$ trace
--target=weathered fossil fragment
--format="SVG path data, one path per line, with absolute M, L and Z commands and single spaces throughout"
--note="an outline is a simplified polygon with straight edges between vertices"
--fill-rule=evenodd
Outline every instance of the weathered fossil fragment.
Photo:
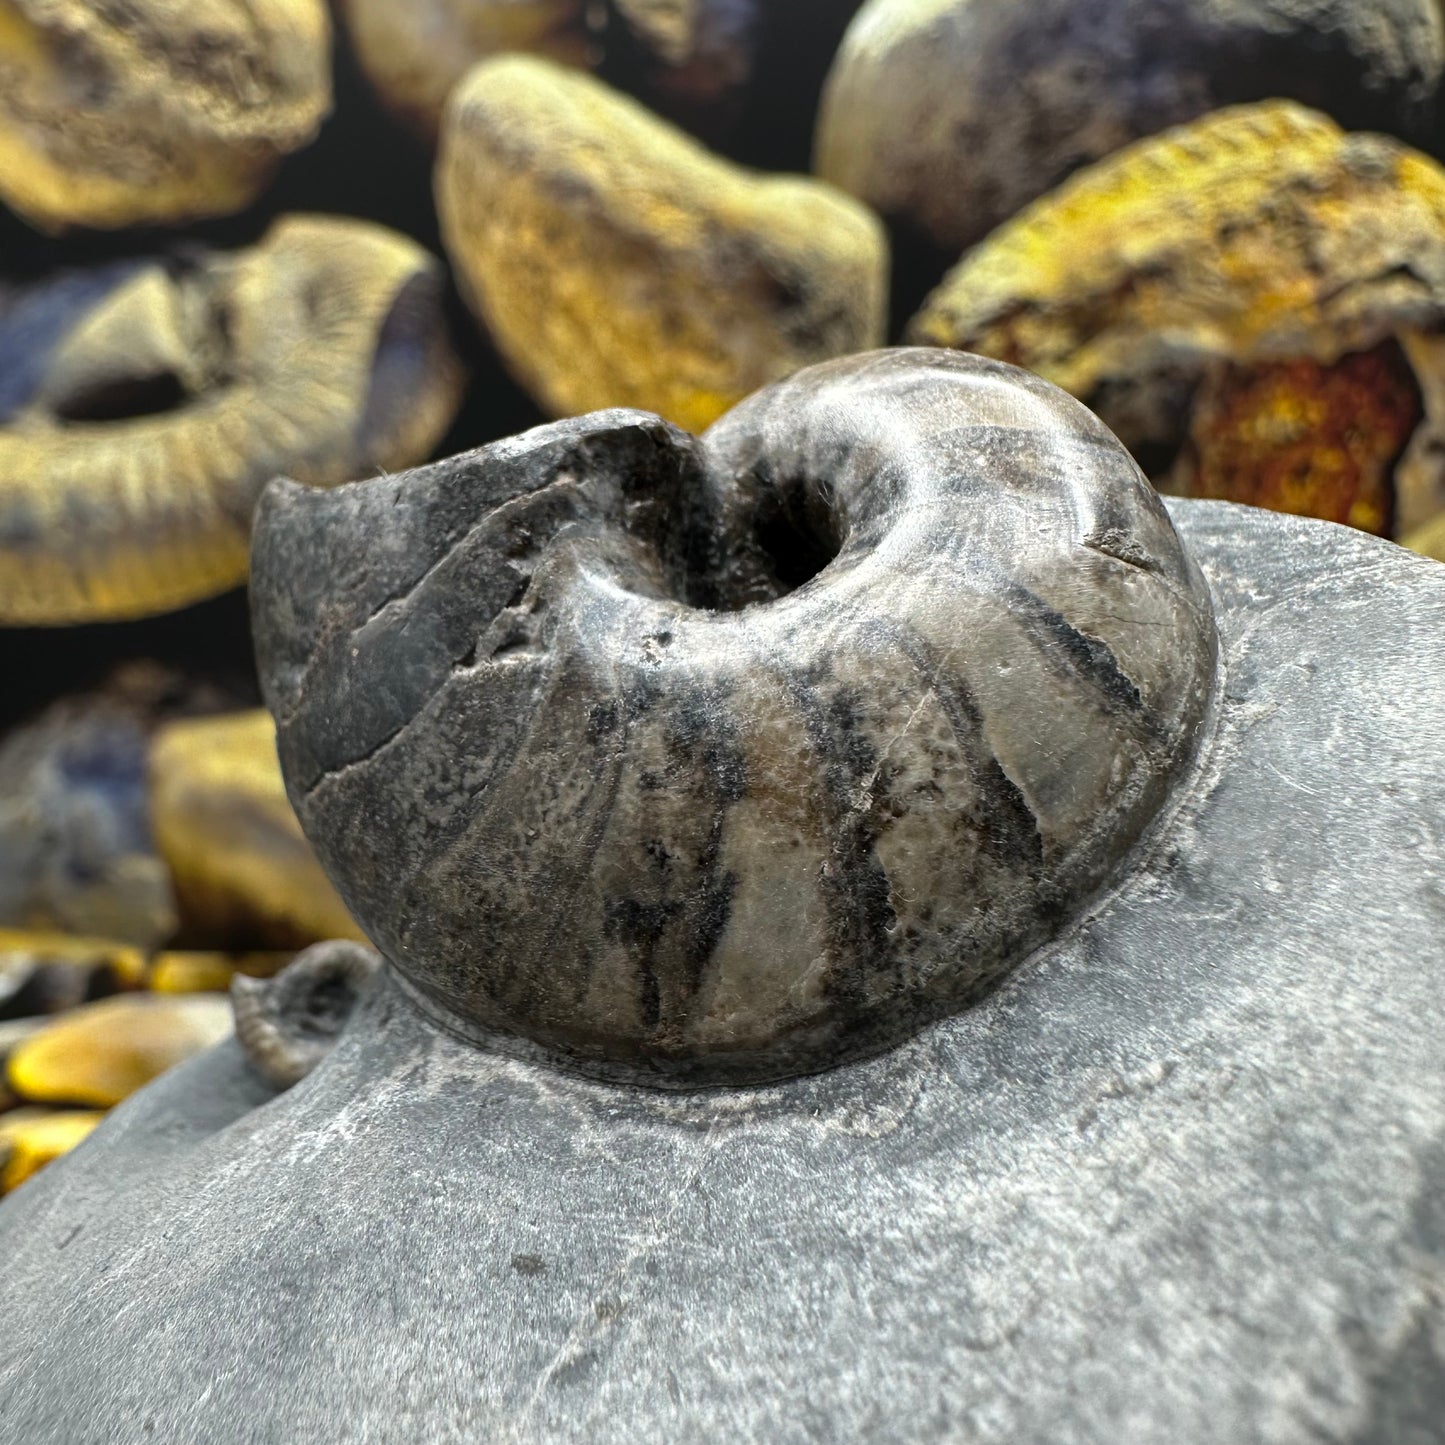
M 275 976 L 295 955 L 288 950 L 232 952 L 217 950 L 164 950 L 154 955 L 148 963 L 145 976 L 145 987 L 152 992 L 175 994 L 206 992 L 228 992 L 237 977 L 265 979 Z
M 76 1008 L 20 1042 L 7 1058 L 6 1080 L 18 1096 L 36 1103 L 110 1108 L 170 1067 L 227 1037 L 232 1031 L 231 1009 L 223 995 L 162 996 L 131 992 Z
M 72 225 L 116 227 L 226 214 L 242 208 L 262 189 L 280 158 L 310 142 L 330 105 L 329 25 L 323 0 L 6 0 L 0 10 L 0 199 L 38 226 L 53 230 Z
M 1086 401 L 1168 489 L 1306 513 L 1387 534 L 1408 533 L 1445 506 L 1439 437 L 1445 422 L 1445 355 L 1433 330 L 1445 322 L 1445 171 L 1425 156 L 1382 136 L 1345 134 L 1332 121 L 1287 102 L 1230 109 L 1128 148 L 1067 182 L 965 255 L 909 325 L 910 339 L 992 355 L 1034 370 Z
M 193 939 L 271 948 L 295 947 L 326 938 L 362 937 L 319 865 L 287 800 L 276 755 L 274 722 L 260 709 L 229 715 L 171 723 L 158 731 L 149 760 L 150 815 L 157 846 L 173 877 L 183 932 Z
M 1075 170 L 1133 141 L 1225 105 L 1283 97 L 1318 107 L 1352 128 L 1378 128 L 1418 140 L 1426 134 L 1445 60 L 1441 18 L 1434 0 L 870 0 L 855 18 L 834 63 L 820 111 L 816 156 L 818 173 L 954 251 L 976 241 Z
M 461 381 L 441 320 L 442 268 L 413 242 L 377 226 L 336 218 L 293 216 L 278 221 L 261 244 L 247 251 L 115 264 L 22 291 L 0 310 L 0 624 L 50 624 L 135 617 L 176 608 L 238 585 L 245 578 L 251 510 L 263 483 L 281 471 L 323 486 L 425 457 L 453 415 Z
M 307 949 L 275 977 L 265 980 L 238 974 L 231 985 L 236 1037 L 250 1062 L 274 1089 L 287 1089 L 301 1080 L 325 1057 L 380 969 L 381 957 L 373 950 L 347 940 L 322 942 Z
M 513 371 L 544 407 L 559 416 L 612 405 L 643 406 L 693 430 L 705 426 L 749 392 L 806 364 L 871 347 L 883 339 L 886 245 L 876 219 L 852 199 L 807 178 L 761 176 L 738 169 L 588 75 L 530 57 L 511 56 L 478 65 L 452 94 L 438 160 L 437 193 L 445 240 L 465 292 Z
M 754 396 L 699 441 L 651 416 L 619 410 L 548 426 L 409 475 L 322 492 L 274 482 L 258 510 L 253 601 L 259 660 L 292 802 L 344 899 L 401 974 L 457 1027 L 520 1035 L 594 1061 L 693 1076 L 779 1073 L 890 1039 L 977 993 L 1103 883 L 1156 815 L 1194 752 L 1212 683 L 1215 643 L 1206 594 L 1152 490 L 1117 443 L 1063 392 L 1005 366 L 948 352 L 903 350 L 822 364 Z

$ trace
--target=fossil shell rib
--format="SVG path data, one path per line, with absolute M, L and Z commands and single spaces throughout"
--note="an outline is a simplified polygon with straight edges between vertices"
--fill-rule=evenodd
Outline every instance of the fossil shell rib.
M 596 79 L 529 56 L 509 56 L 479 64 L 453 92 L 443 130 L 435 183 L 444 239 L 461 285 L 513 372 L 545 409 L 558 416 L 618 405 L 646 407 L 684 426 L 701 429 L 750 392 L 809 363 L 875 346 L 883 339 L 887 247 L 876 218 L 849 197 L 809 178 L 756 175 L 729 163 Z
M 380 967 L 380 957 L 371 949 L 350 941 L 340 940 L 317 943 L 304 951 L 272 980 L 238 975 L 230 983 L 236 1036 L 252 1065 L 277 1089 L 289 1088 L 306 1076 L 331 1048 L 356 1004 Z
M 751 398 L 699 441 L 644 413 L 613 411 L 552 425 L 411 474 L 321 493 L 276 481 L 258 508 L 252 595 L 259 658 L 290 794 L 307 833 L 352 912 L 406 979 L 459 1026 L 521 1035 L 586 1059 L 654 1069 L 670 1079 L 785 1075 L 881 1043 L 964 1000 L 1042 940 L 1110 876 L 1165 800 L 1194 752 L 1212 685 L 1215 641 L 1208 596 L 1154 493 L 1115 439 L 1065 394 L 1010 367 L 954 353 L 903 349 L 814 367 Z M 811 547 L 822 570 L 801 586 L 789 563 Z
M 854 19 L 834 62 L 819 111 L 817 173 L 954 251 L 975 242 L 1076 169 L 1140 138 L 1226 105 L 1281 96 L 1320 107 L 1353 128 L 1381 129 L 1423 138 L 1445 62 L 1445 36 L 1434 0 L 908 0 L 870 0 Z
M 293 215 L 278 222 L 259 247 L 235 254 L 116 266 L 58 280 L 23 294 L 0 314 L 0 625 L 36 625 L 133 618 L 179 607 L 238 585 L 246 576 L 250 515 L 262 485 L 279 472 L 322 485 L 415 462 L 429 451 L 455 412 L 461 380 L 441 320 L 442 271 L 437 261 L 406 238 L 363 222 Z
M 44 230 L 163 223 L 235 212 L 258 194 L 281 158 L 309 142 L 330 106 L 329 24 L 322 0 L 126 0 L 125 4 L 75 0 L 4 0 L 0 5 L 0 199 Z
M 1346 134 L 1329 119 L 1284 101 L 1229 109 L 1118 152 L 1043 198 L 961 258 L 910 324 L 909 339 L 995 356 L 1038 372 L 1087 402 L 1137 455 L 1160 458 L 1156 476 L 1189 493 L 1278 506 L 1384 531 L 1421 525 L 1445 500 L 1436 447 L 1425 444 L 1445 426 L 1445 358 L 1429 333 L 1445 321 L 1445 171 L 1427 157 L 1383 136 Z M 1321 485 L 1295 486 L 1296 474 L 1314 465 Z M 1427 426 L 1417 432 L 1422 396 Z

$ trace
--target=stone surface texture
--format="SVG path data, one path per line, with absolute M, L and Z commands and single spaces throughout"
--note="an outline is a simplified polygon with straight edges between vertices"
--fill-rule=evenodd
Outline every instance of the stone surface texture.
M 698 440 L 645 413 L 612 411 L 551 425 L 416 472 L 324 492 L 276 482 L 257 511 L 252 595 L 258 655 L 289 793 L 303 827 L 360 926 L 452 1024 L 537 1040 L 591 1060 L 674 1077 L 761 1077 L 892 1041 L 974 994 L 1083 907 L 1165 806 L 1206 725 L 1216 645 L 1206 594 L 1156 495 L 1119 443 L 1066 394 L 1009 366 L 947 351 L 898 349 L 823 364 L 756 394 Z
M 694 430 L 703 428 L 752 391 L 812 363 L 878 346 L 885 326 L 887 246 L 876 216 L 849 196 L 809 177 L 764 175 L 737 167 L 588 74 L 517 54 L 481 63 L 455 88 L 443 124 L 435 187 L 444 240 L 464 292 L 514 374 L 548 413 L 561 416 L 612 406 L 640 406 Z
M 767 1088 L 676 1093 L 615 1086 L 479 1049 L 440 1030 L 391 982 L 374 994 L 329 1058 L 293 1090 L 275 1096 L 227 1043 L 123 1105 L 81 1146 L 0 1205 L 0 1441 L 15 1445 L 102 1445 L 199 1440 L 254 1445 L 677 1441 L 1039 1442 L 1043 1445 L 1397 1445 L 1435 1440 L 1445 1408 L 1445 884 L 1445 568 L 1345 528 L 1217 503 L 1170 502 L 1176 524 L 1209 582 L 1221 635 L 1223 682 L 1217 724 L 1185 799 L 1115 893 L 986 998 L 883 1056 Z
M 1281 96 L 1326 110 L 1349 127 L 1386 130 L 1418 141 L 1426 138 L 1445 59 L 1445 33 L 1435 0 L 870 0 L 854 19 L 830 74 L 820 110 L 816 154 L 819 174 L 954 251 L 973 243 L 1074 171 L 1131 142 L 1230 104 Z

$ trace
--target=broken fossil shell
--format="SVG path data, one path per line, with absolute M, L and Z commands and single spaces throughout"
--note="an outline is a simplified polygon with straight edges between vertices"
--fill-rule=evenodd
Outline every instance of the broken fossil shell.
M 10 1087 L 23 1098 L 37 1103 L 111 1107 L 170 1067 L 230 1035 L 232 1028 L 231 1010 L 225 996 L 199 994 L 169 997 L 133 992 L 79 1007 L 21 1041 L 8 1057 L 6 1076 Z
M 1445 38 L 1435 0 L 1074 0 L 870 0 L 852 21 L 825 88 L 817 132 L 817 173 L 955 252 L 976 241 L 1075 170 L 1129 143 L 1225 105 L 1281 97 L 1320 107 L 1353 128 L 1381 129 L 1419 138 L 1425 135 L 1445 63 Z
M 227 214 L 239 210 L 258 194 L 283 156 L 309 143 L 330 106 L 329 25 L 323 0 L 136 0 L 104 5 L 87 0 L 6 0 L 0 8 L 0 199 L 38 226 L 51 231 L 72 225 L 115 227 Z
M 963 257 L 909 325 L 909 339 L 992 355 L 1036 371 L 1088 403 L 1168 489 L 1316 515 L 1387 534 L 1419 526 L 1445 504 L 1436 436 L 1445 422 L 1445 352 L 1430 330 L 1445 322 L 1445 171 L 1426 157 L 1382 136 L 1345 134 L 1332 121 L 1289 103 L 1273 102 L 1227 110 L 1125 150 L 1062 185 Z
M 132 618 L 176 608 L 236 586 L 245 579 L 251 510 L 263 483 L 282 472 L 322 486 L 415 462 L 427 454 L 454 414 L 461 380 L 440 319 L 440 264 L 410 240 L 371 224 L 338 218 L 291 216 L 278 221 L 261 244 L 241 253 L 115 264 L 24 291 L 0 313 L 0 625 L 32 625 Z
M 319 493 L 278 480 L 258 507 L 251 596 L 260 665 L 289 791 L 303 826 L 355 916 L 421 999 L 457 1029 L 520 1036 L 595 1063 L 655 1069 L 667 1078 L 775 1077 L 879 1045 L 962 1003 L 1046 938 L 1109 878 L 1165 803 L 1195 751 L 1212 688 L 1215 641 L 1209 598 L 1155 494 L 1115 439 L 1063 392 L 1008 366 L 948 352 L 901 349 L 827 363 L 758 393 L 698 440 L 649 415 L 618 410 L 553 424 L 410 474 Z
M 276 753 L 274 724 L 263 708 L 240 713 L 174 722 L 158 730 L 149 762 L 150 815 L 157 846 L 173 878 L 183 931 L 192 939 L 281 949 L 325 939 L 362 937 L 320 867 L 286 797 Z
M 807 178 L 757 176 L 726 162 L 598 80 L 531 57 L 509 56 L 478 65 L 452 94 L 436 174 L 444 239 L 463 289 L 515 374 L 544 408 L 559 416 L 612 405 L 641 406 L 694 429 L 705 426 L 751 391 L 812 362 L 878 345 L 884 325 L 886 245 L 876 219 L 850 198 Z
M 301 1080 L 325 1057 L 380 967 L 381 958 L 374 950 L 350 941 L 338 940 L 311 945 L 271 980 L 237 974 L 231 985 L 236 1038 L 254 1068 L 276 1089 L 287 1089 Z

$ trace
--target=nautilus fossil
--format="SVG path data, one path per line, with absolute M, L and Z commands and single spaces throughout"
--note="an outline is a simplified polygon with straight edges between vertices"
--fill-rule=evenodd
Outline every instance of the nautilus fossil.
M 560 416 L 616 405 L 639 406 L 694 430 L 705 426 L 750 392 L 807 364 L 877 346 L 884 337 L 887 247 L 878 220 L 850 197 L 808 177 L 759 175 L 735 166 L 593 77 L 531 56 L 505 56 L 476 66 L 453 92 L 443 127 L 435 184 L 444 240 L 464 294 L 485 324 L 509 367 L 545 410 Z
M 1282 97 L 1319 107 L 1350 128 L 1385 130 L 1418 141 L 1428 137 L 1445 60 L 1445 32 L 1435 0 L 868 0 L 851 24 L 825 87 L 817 129 L 817 172 L 951 251 L 973 243 L 1074 171 L 1133 141 L 1227 105 Z
M 37 625 L 132 618 L 177 608 L 238 585 L 246 576 L 251 512 L 262 485 L 281 472 L 321 486 L 413 463 L 426 455 L 453 416 L 462 383 L 439 309 L 445 277 L 436 260 L 408 239 L 368 223 L 320 216 L 287 216 L 255 248 L 230 254 L 184 252 L 151 261 L 120 262 L 53 279 L 0 300 L 0 625 Z
M 90 0 L 6 0 L 0 11 L 0 200 L 44 230 L 165 223 L 238 211 L 259 193 L 283 156 L 309 143 L 330 107 L 330 29 L 324 0 L 129 0 L 99 4 Z
M 618 409 L 552 425 L 407 475 L 320 492 L 278 480 L 258 508 L 253 595 L 259 658 L 291 801 L 345 902 L 406 980 L 460 1026 L 525 1037 L 587 1059 L 685 1075 L 778 1072 L 882 1041 L 966 1001 L 1101 888 L 1165 803 L 1198 744 L 1214 677 L 1214 633 L 1207 595 L 1153 491 L 1115 440 L 1064 393 L 1006 366 L 942 351 L 900 350 L 825 363 L 758 393 L 698 440 L 652 416 Z
M 1445 418 L 1445 171 L 1428 157 L 1384 136 L 1345 133 L 1328 118 L 1285 101 L 1227 109 L 1119 152 L 1073 178 L 965 254 L 908 326 L 911 340 L 988 354 L 1034 370 L 1087 402 L 1168 490 L 1313 515 L 1387 535 L 1407 536 L 1445 508 L 1439 433 Z

